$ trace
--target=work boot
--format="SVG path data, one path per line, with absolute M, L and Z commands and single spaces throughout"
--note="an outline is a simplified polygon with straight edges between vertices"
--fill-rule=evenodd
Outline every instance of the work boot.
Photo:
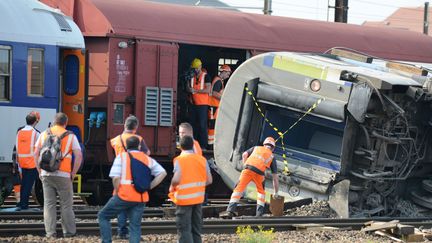
M 231 219 L 236 216 L 238 215 L 234 212 L 230 211 L 224 211 L 220 213 L 219 216 L 220 218 L 227 219 Z
M 256 213 L 256 217 L 260 217 L 263 216 L 264 212 L 265 208 L 264 210 L 264 206 L 258 205 L 257 204 Z

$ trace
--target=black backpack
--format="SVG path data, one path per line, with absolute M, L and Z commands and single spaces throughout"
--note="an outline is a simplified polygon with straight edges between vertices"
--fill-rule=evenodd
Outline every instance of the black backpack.
M 128 153 L 130 160 L 130 165 L 132 178 L 132 182 L 136 191 L 142 194 L 143 193 L 149 190 L 150 190 L 151 179 L 151 171 L 149 167 L 145 164 L 132 156 L 130 152 L 128 152 Z
M 40 153 L 39 167 L 44 170 L 50 172 L 54 172 L 58 170 L 60 166 L 60 161 L 66 157 L 70 152 L 69 150 L 65 155 L 62 155 L 61 146 L 61 140 L 72 132 L 68 131 L 64 132 L 61 136 L 57 136 L 52 133 L 49 127 L 46 131 L 46 137 L 43 143 Z

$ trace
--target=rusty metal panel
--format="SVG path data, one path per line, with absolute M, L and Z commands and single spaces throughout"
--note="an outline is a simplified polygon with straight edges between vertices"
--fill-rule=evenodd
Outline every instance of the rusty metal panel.
M 88 104 L 89 108 L 96 107 L 107 107 L 108 79 L 109 75 L 108 70 L 108 61 L 109 57 L 108 48 L 108 38 L 86 38 L 85 42 L 88 53 L 88 73 L 89 81 L 88 98 Z
M 133 84 L 134 76 L 134 50 L 133 46 L 128 46 L 125 48 L 118 47 L 120 42 L 126 42 L 127 44 L 128 39 L 116 38 L 109 38 L 109 68 L 106 70 L 109 74 L 108 80 L 107 99 L 107 129 L 108 129 L 107 133 L 108 139 L 112 138 L 122 133 L 124 126 L 122 123 L 114 123 L 115 108 L 120 105 L 124 105 L 123 112 L 125 118 L 130 114 L 134 114 L 133 105 L 134 107 L 134 88 Z
M 173 88 L 172 110 L 175 111 L 176 107 L 177 72 L 178 52 L 178 46 L 170 44 L 154 42 L 137 41 L 135 49 L 136 70 L 135 75 L 135 89 L 136 103 L 135 112 L 137 116 L 141 121 L 145 121 L 146 87 L 158 87 L 158 104 L 160 104 L 160 92 L 161 88 Z M 171 126 L 165 127 L 156 126 L 142 122 L 138 132 L 145 138 L 147 143 L 153 154 L 162 155 L 172 154 L 175 150 L 175 127 Z M 172 119 L 174 125 L 175 123 L 175 112 L 172 112 Z

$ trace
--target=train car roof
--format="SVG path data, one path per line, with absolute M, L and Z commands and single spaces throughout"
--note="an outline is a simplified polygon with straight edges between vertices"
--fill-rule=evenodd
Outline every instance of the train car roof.
M 67 0 L 61 6 L 54 0 L 41 0 L 54 6 L 66 9 L 78 24 L 85 36 L 117 36 L 182 43 L 268 51 L 323 52 L 332 47 L 347 47 L 383 58 L 419 62 L 432 63 L 432 37 L 410 31 L 387 28 L 361 26 L 337 23 L 244 13 L 210 8 L 167 4 L 136 0 L 81 0 L 77 1 Z
M 59 46 L 75 48 L 84 48 L 84 39 L 78 27 L 70 17 L 64 15 L 60 12 L 36 0 L 0 0 L 0 31 L 0 41 L 6 41 Z

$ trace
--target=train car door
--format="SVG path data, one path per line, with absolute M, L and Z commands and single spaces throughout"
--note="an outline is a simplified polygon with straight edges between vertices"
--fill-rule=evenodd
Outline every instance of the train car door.
M 136 102 L 135 112 L 140 121 L 141 126 L 138 132 L 142 134 L 153 154 L 162 156 L 171 155 L 175 150 L 176 103 L 178 58 L 178 45 L 170 43 L 159 43 L 143 41 L 138 41 L 136 49 L 135 92 L 137 103 Z
M 62 95 L 61 110 L 68 115 L 68 125 L 67 129 L 73 131 L 77 137 L 80 143 L 83 143 L 84 137 L 85 121 L 86 101 L 85 97 L 86 93 L 85 70 L 85 54 L 79 49 L 77 50 L 64 50 L 62 54 Z

